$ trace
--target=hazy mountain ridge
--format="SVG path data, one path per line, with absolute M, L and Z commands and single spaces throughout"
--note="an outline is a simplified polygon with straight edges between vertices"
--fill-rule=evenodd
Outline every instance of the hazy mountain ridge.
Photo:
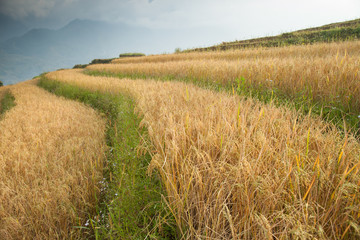
M 208 41 L 210 34 L 218 32 L 220 38 L 222 35 L 221 29 L 209 28 L 192 28 L 180 30 L 173 30 L 159 29 L 155 30 L 137 26 L 132 26 L 120 23 L 112 23 L 97 21 L 75 19 L 65 26 L 57 30 L 43 29 L 45 28 L 32 29 L 21 36 L 12 38 L 0 44 L 0 80 L 7 84 L 11 84 L 28 79 L 47 71 L 52 71 L 61 68 L 70 68 L 77 64 L 85 64 L 96 58 L 111 58 L 116 57 L 121 53 L 126 52 L 161 53 L 158 51 L 174 51 L 175 48 L 184 46 L 193 47 L 202 42 Z
M 33 29 L 21 36 L 12 38 L 0 44 L 0 79 L 6 84 L 16 83 L 32 77 L 46 71 L 50 71 L 59 68 L 66 68 L 71 67 L 77 63 L 87 63 L 92 59 L 98 57 L 108 57 L 117 53 L 116 44 L 120 45 L 119 42 L 118 32 L 122 30 L 110 24 L 86 20 L 74 20 L 64 27 L 58 30 L 42 29 Z

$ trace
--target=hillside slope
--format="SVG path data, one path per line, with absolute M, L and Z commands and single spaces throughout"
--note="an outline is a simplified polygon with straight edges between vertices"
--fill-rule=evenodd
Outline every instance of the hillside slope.
M 220 50 L 234 49 L 252 47 L 276 47 L 281 46 L 294 45 L 309 44 L 317 42 L 329 42 L 360 39 L 360 19 L 354 19 L 356 20 L 347 21 L 336 23 L 328 24 L 323 26 L 305 29 L 300 30 L 292 32 L 284 33 L 280 35 L 252 39 L 239 41 L 229 42 L 224 42 L 220 44 L 204 48 L 195 48 L 188 51 L 197 51 Z

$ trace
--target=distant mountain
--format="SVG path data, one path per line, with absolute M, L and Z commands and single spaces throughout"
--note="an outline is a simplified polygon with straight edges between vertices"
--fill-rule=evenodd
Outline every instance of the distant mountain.
M 61 68 L 70 68 L 77 64 L 82 64 L 87 63 L 96 58 L 109 58 L 116 57 L 121 53 L 128 52 L 159 53 L 166 51 L 173 51 L 178 47 L 189 46 L 194 47 L 197 43 L 206 40 L 213 38 L 207 36 L 214 33 L 214 29 L 208 29 L 204 28 L 181 30 L 152 30 L 142 27 L 116 23 L 116 24 L 98 21 L 85 20 L 75 19 L 65 26 L 57 30 L 43 29 L 32 29 L 21 36 L 17 36 L 0 43 L 0 80 L 6 84 L 10 84 L 29 79 L 46 71 L 52 71 Z M 218 36 L 222 36 L 222 32 L 218 32 Z
M 33 29 L 21 36 L 12 38 L 0 44 L 0 80 L 7 84 L 11 84 L 31 78 L 45 71 L 51 71 L 60 68 L 68 68 L 78 63 L 86 63 L 95 58 L 108 57 L 114 57 L 119 54 L 120 46 L 125 44 L 120 37 L 130 30 L 125 26 L 108 24 L 108 23 L 85 20 L 74 20 L 64 27 L 58 30 L 40 29 Z
M 25 25 L 18 21 L 14 20 L 13 19 L 2 14 L 0 14 L 0 42 L 10 39 L 14 37 L 23 35 L 23 34 L 29 30 Z
M 120 32 L 124 31 L 118 27 L 107 23 L 84 20 L 74 20 L 64 27 L 58 30 L 40 29 L 32 29 L 22 36 L 13 38 L 6 41 L 0 45 L 0 49 L 1 49 L 9 54 L 19 54 L 27 56 L 48 57 L 62 57 L 71 58 L 75 57 L 81 59 L 92 56 L 109 48 L 109 43 L 113 44 L 114 40 L 118 38 Z

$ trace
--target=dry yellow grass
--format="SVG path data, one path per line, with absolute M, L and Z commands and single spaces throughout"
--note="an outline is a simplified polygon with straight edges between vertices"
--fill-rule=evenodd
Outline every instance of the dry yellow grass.
M 15 97 L 17 105 L 5 114 L 4 118 L 0 122 L 0 239 L 78 239 L 80 230 L 72 227 L 82 225 L 87 217 L 88 211 L 94 207 L 95 202 L 94 195 L 97 190 L 95 185 L 101 176 L 104 147 L 104 135 L 105 125 L 104 120 L 99 117 L 94 110 L 79 103 L 57 97 L 37 87 L 31 81 L 11 86 L 11 90 Z
M 262 104 L 251 99 L 245 100 L 237 96 L 213 92 L 177 82 L 158 82 L 151 80 L 136 80 L 85 76 L 79 70 L 55 71 L 47 74 L 48 78 L 77 85 L 89 89 L 116 93 L 120 91 L 129 91 L 137 99 L 137 111 L 143 115 L 143 124 L 147 126 L 150 138 L 155 149 L 149 170 L 156 169 L 160 172 L 168 194 L 167 201 L 185 238 L 194 239 L 336 239 L 342 238 L 355 239 L 360 238 L 360 175 L 360 144 L 349 134 L 342 135 L 331 125 L 323 122 L 319 119 L 301 115 L 293 110 Z
M 327 103 L 331 102 L 349 109 L 357 111 L 360 107 L 360 41 L 326 44 L 319 44 L 308 46 L 296 46 L 266 49 L 262 48 L 221 52 L 213 52 L 178 54 L 154 56 L 129 59 L 119 59 L 112 61 L 117 64 L 108 64 L 90 65 L 86 69 L 98 71 L 134 75 L 145 75 L 149 77 L 168 77 L 183 78 L 198 81 L 210 81 L 223 84 L 236 84 L 235 79 L 245 78 L 247 84 L 263 88 L 277 89 L 288 95 L 310 98 Z

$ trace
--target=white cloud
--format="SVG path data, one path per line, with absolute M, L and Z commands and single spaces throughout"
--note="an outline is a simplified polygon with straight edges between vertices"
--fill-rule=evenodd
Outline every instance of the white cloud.
M 196 27 L 213 27 L 222 28 L 230 33 L 233 38 L 251 37 L 278 33 L 284 31 L 292 30 L 360 17 L 360 0 L 305 0 L 301 1 L 281 0 L 166 0 L 0 0 L 0 11 L 15 18 L 27 20 L 31 17 L 39 22 L 56 22 L 66 23 L 76 18 L 111 21 L 109 22 L 120 21 L 135 25 L 151 28 L 176 29 Z

